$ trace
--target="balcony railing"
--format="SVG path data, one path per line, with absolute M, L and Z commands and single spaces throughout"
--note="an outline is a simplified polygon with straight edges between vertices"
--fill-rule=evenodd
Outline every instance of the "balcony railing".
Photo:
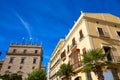
M 78 62 L 72 65 L 73 70 L 77 69 L 79 67 L 83 65 Z
M 101 38 L 102 37 L 110 38 L 110 36 L 108 32 L 104 32 L 104 34 L 99 34 Z
M 73 50 L 76 46 L 77 48 L 77 43 L 75 41 L 75 43 L 70 45 L 70 49 Z
M 64 61 L 66 59 L 66 55 L 65 51 L 66 53 L 65 49 L 61 54 L 61 59 Z
M 60 59 L 60 57 L 50 69 L 51 71 L 58 63 L 59 65 Z
M 54 72 L 50 74 L 50 79 L 52 79 L 56 74 L 57 76 L 57 72 Z

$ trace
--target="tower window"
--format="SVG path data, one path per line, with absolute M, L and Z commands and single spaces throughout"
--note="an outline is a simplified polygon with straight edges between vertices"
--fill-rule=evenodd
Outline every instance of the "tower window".
M 33 66 L 32 69 L 35 69 L 35 66 Z
M 36 55 L 38 52 L 38 50 L 35 50 Z
M 12 68 L 10 67 L 12 66 L 8 66 L 8 69 Z
M 21 64 L 24 64 L 25 58 L 22 58 L 21 60 Z
M 25 48 L 23 52 L 25 54 L 27 51 Z
M 9 63 L 13 63 L 14 59 L 14 57 L 11 57 Z
M 36 64 L 36 58 L 33 59 L 33 64 Z
M 20 66 L 19 69 L 22 69 L 24 67 Z
M 17 52 L 16 51 L 16 49 L 13 49 L 13 53 Z

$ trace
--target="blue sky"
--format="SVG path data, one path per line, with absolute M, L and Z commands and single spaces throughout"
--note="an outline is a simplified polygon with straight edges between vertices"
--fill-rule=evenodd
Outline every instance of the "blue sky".
M 8 50 L 10 42 L 16 42 L 21 43 L 23 37 L 25 38 L 26 42 L 29 42 L 29 38 L 32 37 L 33 40 L 31 41 L 34 43 L 42 43 L 44 51 L 43 58 L 43 64 L 47 66 L 49 59 L 56 45 L 60 38 L 64 38 L 67 34 L 74 24 L 74 21 L 76 21 L 80 15 L 80 11 L 87 12 L 106 13 L 110 13 L 119 17 L 120 17 L 120 0 L 0 0 L 0 51 L 2 51 L 2 55 L 0 56 L 0 60 L 1 59 L 5 58 L 6 51 Z

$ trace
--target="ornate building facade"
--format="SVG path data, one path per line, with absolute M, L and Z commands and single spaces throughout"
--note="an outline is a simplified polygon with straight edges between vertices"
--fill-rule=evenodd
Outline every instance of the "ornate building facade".
M 80 70 L 83 65 L 81 62 L 83 58 L 81 55 L 82 54 L 86 53 L 86 51 L 90 49 L 103 48 L 104 52 L 109 52 L 107 59 L 108 61 L 119 62 L 120 60 L 120 18 L 117 17 L 111 14 L 95 13 L 81 13 L 81 15 L 75 23 L 73 27 L 65 38 L 60 40 L 57 45 L 53 52 L 49 62 L 49 71 L 48 69 L 49 76 L 48 74 L 49 80 L 64 80 L 64 77 L 59 77 L 57 74 L 61 64 L 65 63 L 68 64 L 68 63 L 71 64 L 73 69 L 77 74 L 73 76 L 71 76 L 71 80 L 97 80 L 97 79 L 96 75 L 92 72 L 86 73 L 82 73 Z M 108 69 L 108 71 L 104 73 L 105 80 L 118 80 L 116 79 L 120 78 L 120 68 L 116 68 L 114 72 Z M 117 78 L 113 76 L 116 74 L 117 76 Z

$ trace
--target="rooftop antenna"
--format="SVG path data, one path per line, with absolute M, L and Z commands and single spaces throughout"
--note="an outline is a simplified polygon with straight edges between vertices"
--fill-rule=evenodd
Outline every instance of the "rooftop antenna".
M 30 37 L 30 38 L 29 41 L 30 39 L 30 44 L 32 44 L 32 37 Z
M 23 36 L 22 40 L 22 44 L 25 44 L 25 38 Z

